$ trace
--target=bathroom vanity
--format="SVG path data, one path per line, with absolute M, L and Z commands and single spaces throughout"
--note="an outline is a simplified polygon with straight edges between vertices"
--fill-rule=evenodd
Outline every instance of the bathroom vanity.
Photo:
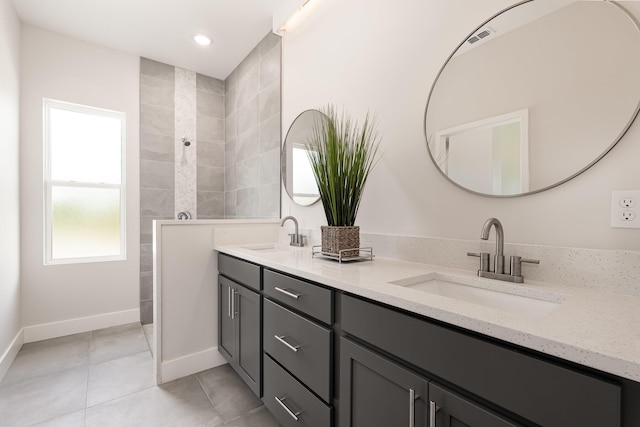
M 380 259 L 368 263 L 340 264 L 312 257 L 308 248 L 289 248 L 272 245 L 258 250 L 245 247 L 219 247 L 220 325 L 233 316 L 242 323 L 244 304 L 252 311 L 248 321 L 255 325 L 255 313 L 260 313 L 261 337 L 256 337 L 254 326 L 247 328 L 253 344 L 246 346 L 253 354 L 241 354 L 240 359 L 260 360 L 257 373 L 222 352 L 283 426 L 425 426 L 460 425 L 483 426 L 640 426 L 640 399 L 639 366 L 625 366 L 626 375 L 619 373 L 613 357 L 592 352 L 587 341 L 581 354 L 572 350 L 581 343 L 579 339 L 564 343 L 560 340 L 562 333 L 547 335 L 541 331 L 570 313 L 571 305 L 595 296 L 585 291 L 571 294 L 550 312 L 518 314 L 441 297 L 409 289 L 414 277 L 428 277 L 431 266 Z M 242 288 L 247 280 L 262 303 L 246 302 L 240 293 L 226 291 L 229 279 Z M 557 329 L 579 336 L 582 329 L 559 323 Z M 554 295 L 559 289 L 540 286 L 544 291 Z M 536 293 L 535 287 L 527 284 L 523 291 Z M 227 306 L 230 297 L 237 310 L 239 315 Z M 600 340 L 599 331 L 594 330 L 590 340 Z M 558 340 L 555 347 L 547 340 L 554 335 Z M 530 325 L 541 325 L 536 336 Z M 390 280 L 399 276 L 410 277 L 406 280 Z M 222 342 L 224 337 L 224 326 L 220 326 Z

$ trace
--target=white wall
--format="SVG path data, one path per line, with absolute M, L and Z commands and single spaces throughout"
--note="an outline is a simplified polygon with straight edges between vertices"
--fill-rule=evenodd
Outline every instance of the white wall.
M 358 223 L 365 232 L 467 239 L 479 239 L 480 229 L 485 219 L 496 216 L 503 222 L 507 242 L 606 249 L 640 249 L 640 229 L 610 229 L 611 190 L 640 188 L 640 169 L 637 164 L 640 154 L 640 121 L 636 122 L 616 147 L 594 167 L 566 184 L 539 194 L 511 199 L 495 199 L 470 194 L 452 185 L 439 174 L 427 154 L 423 129 L 424 110 L 429 90 L 438 71 L 451 51 L 477 26 L 495 13 L 512 4 L 513 0 L 382 0 L 374 2 L 363 0 L 320 0 L 316 13 L 283 38 L 283 128 L 285 132 L 295 117 L 305 109 L 322 107 L 329 102 L 345 107 L 356 117 L 363 117 L 368 108 L 378 113 L 383 141 L 382 146 L 383 158 L 371 175 L 360 209 Z M 283 200 L 282 215 L 292 214 L 299 218 L 303 227 L 316 227 L 326 222 L 320 204 L 307 208 L 295 206 L 285 194 Z M 639 17 L 640 7 L 636 2 L 622 2 Z
M 140 58 L 25 25 L 22 32 L 22 69 L 21 120 L 22 142 L 21 148 L 22 266 L 23 323 L 27 341 L 139 319 L 139 63 Z M 126 176 L 127 193 L 126 197 L 127 261 L 43 266 L 43 180 L 42 101 L 43 97 L 126 112 Z M 53 323 L 48 326 L 34 326 Z
M 19 163 L 20 56 L 20 23 L 10 0 L 0 0 L 0 145 L 2 154 L 0 156 L 0 198 L 2 205 L 0 212 L 0 381 L 13 358 L 11 345 L 21 329 L 20 276 L 20 242 Z M 6 363 L 3 362 L 7 351 Z

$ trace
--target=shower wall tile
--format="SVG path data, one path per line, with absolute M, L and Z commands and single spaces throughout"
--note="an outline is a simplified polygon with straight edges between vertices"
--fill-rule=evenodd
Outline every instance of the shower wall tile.
M 173 136 L 169 136 L 145 132 L 141 132 L 140 137 L 140 159 L 170 162 L 174 162 L 174 153 L 175 147 Z
M 238 108 L 241 108 L 243 105 L 254 97 L 256 93 L 258 93 L 260 89 L 260 67 L 255 67 L 249 71 L 246 76 L 242 77 L 238 82 L 237 91 L 237 102 Z
M 140 188 L 140 197 L 141 215 L 142 217 L 165 218 L 174 218 L 174 190 L 162 189 L 154 189 Z
M 224 119 L 224 95 L 210 93 L 203 91 L 197 91 L 197 100 L 196 104 L 197 108 L 197 114 L 217 118 Z
M 225 92 L 224 83 L 223 81 L 212 77 L 200 74 L 196 74 L 196 90 L 220 95 L 224 95 Z
M 166 107 L 169 108 L 174 104 L 174 83 L 168 81 L 144 75 L 140 75 L 140 103 Z
M 225 139 L 226 143 L 225 156 L 225 218 L 232 216 L 246 218 L 270 216 L 279 216 L 280 203 L 279 190 L 280 152 L 281 140 L 280 105 L 281 37 L 269 33 L 229 76 L 225 81 Z M 263 190 L 268 191 L 261 203 L 257 196 Z M 274 191 L 278 194 L 270 204 L 265 198 L 273 196 Z M 275 163 L 268 165 L 270 161 Z
M 140 217 L 140 244 L 147 244 L 152 243 L 153 231 L 153 220 L 162 218 L 150 217 Z
M 260 89 L 263 89 L 272 84 L 280 81 L 281 58 L 279 44 L 274 48 L 270 52 L 263 56 L 261 56 L 260 67 Z
M 153 249 L 152 244 L 140 244 L 140 272 L 151 272 L 153 269 Z
M 235 167 L 237 156 L 237 143 L 235 139 L 228 140 L 225 144 L 225 167 Z
M 167 135 L 174 135 L 174 110 L 171 108 L 162 107 L 148 104 L 145 104 L 140 112 L 140 128 L 141 132 L 146 132 Z
M 237 113 L 237 133 L 241 134 L 245 132 L 255 126 L 259 126 L 259 98 L 256 94 L 252 99 L 248 101 L 243 105 L 238 108 Z
M 141 318 L 141 322 L 143 325 L 153 323 L 153 300 L 142 300 L 140 308 Z
M 227 116 L 225 120 L 225 141 L 231 141 L 236 139 L 237 133 L 237 113 L 233 112 L 232 114 Z
M 225 168 L 219 167 L 209 167 L 199 166 L 197 169 L 197 189 L 200 191 L 217 191 L 224 192 L 225 174 Z
M 261 185 L 268 184 L 277 184 L 280 180 L 280 169 L 279 164 L 280 150 L 276 149 L 272 150 L 259 155 L 259 168 L 260 172 L 259 177 L 259 181 Z
M 277 35 L 270 32 L 263 38 L 259 44 L 260 54 L 261 59 L 270 53 L 276 47 L 280 48 L 281 44 L 281 37 Z
M 224 119 L 208 117 L 203 115 L 197 115 L 197 138 L 204 141 L 213 142 L 224 139 Z
M 225 191 L 224 210 L 225 208 L 225 218 L 233 218 L 237 217 L 237 190 L 231 191 Z
M 259 191 L 259 216 L 267 218 L 279 217 L 280 211 L 280 184 L 278 183 L 261 185 Z
M 150 272 L 144 272 L 140 273 L 140 300 L 153 300 L 153 272 L 149 271 Z
M 236 162 L 241 162 L 246 160 L 257 155 L 259 150 L 256 149 L 259 147 L 260 138 L 259 127 L 256 126 L 241 134 L 237 136 L 236 145 Z
M 254 218 L 259 216 L 259 187 L 252 187 L 250 188 L 239 189 L 237 192 L 237 210 L 236 215 L 240 218 Z
M 175 68 L 173 66 L 145 58 L 141 58 L 140 67 L 140 74 L 154 77 L 168 81 L 173 83 L 175 76 Z
M 141 159 L 140 162 L 140 184 L 141 188 L 152 189 L 174 189 L 174 165 L 173 163 Z
M 259 166 L 258 157 L 254 157 L 247 160 L 236 164 L 236 169 L 237 189 L 245 189 L 259 186 Z
M 224 191 L 197 191 L 198 209 L 198 214 L 200 219 L 220 219 L 224 218 Z
M 277 83 L 275 83 L 260 92 L 259 98 L 260 120 L 265 120 L 274 116 L 280 113 L 280 85 Z
M 236 86 L 237 82 L 237 68 L 236 68 L 228 75 L 224 82 L 225 92 L 226 95 L 228 95 L 228 92 Z
M 220 167 L 225 167 L 225 145 L 224 141 L 212 142 L 198 141 L 197 148 L 197 166 Z
M 242 80 L 252 69 L 258 65 L 259 61 L 259 44 L 246 56 L 237 68 L 237 76 L 238 82 Z
M 236 190 L 237 188 L 237 176 L 236 172 L 237 166 L 236 164 L 232 164 L 232 165 L 225 167 L 225 191 Z M 226 214 L 229 215 L 228 211 Z
M 280 113 L 270 118 L 260 122 L 260 152 L 264 152 L 276 149 L 281 150 L 281 126 Z

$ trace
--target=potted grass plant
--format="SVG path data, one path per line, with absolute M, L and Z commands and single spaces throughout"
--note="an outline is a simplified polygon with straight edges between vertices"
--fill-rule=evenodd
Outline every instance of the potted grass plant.
M 324 115 L 323 119 L 315 122 L 306 148 L 318 188 L 328 225 L 321 227 L 323 253 L 347 257 L 359 255 L 359 226 L 354 225 L 367 179 L 376 162 L 380 140 L 375 121 L 367 114 L 362 126 L 351 119 L 350 115 L 343 110 L 340 115 L 332 104 L 321 110 Z

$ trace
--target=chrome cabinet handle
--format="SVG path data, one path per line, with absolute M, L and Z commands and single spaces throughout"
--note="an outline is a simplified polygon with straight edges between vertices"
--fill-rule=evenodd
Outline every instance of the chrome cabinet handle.
M 234 319 L 235 319 L 237 313 L 236 310 L 236 291 L 235 289 L 231 289 L 231 308 L 232 306 L 231 313 L 231 318 Z
M 436 402 L 435 402 L 431 400 L 429 402 L 429 427 L 436 427 L 436 415 L 437 411 L 441 408 L 437 407 Z
M 409 407 L 409 427 L 415 427 L 415 401 L 416 399 L 415 390 L 411 388 L 409 390 L 409 400 L 410 398 Z
M 296 412 L 294 412 L 283 402 L 288 398 L 286 397 L 280 398 L 276 396 L 274 396 L 276 401 L 280 404 L 285 411 L 296 421 L 298 421 L 300 417 L 298 417 L 301 413 L 300 411 Z
M 302 294 L 292 292 L 286 289 L 281 288 L 279 287 L 275 287 L 275 290 L 288 296 L 295 299 L 298 299 Z
M 294 352 L 297 352 L 300 347 L 300 345 L 294 346 L 289 343 L 285 340 L 286 336 L 282 335 L 283 336 L 274 335 L 274 338 L 283 344 L 287 347 Z
M 232 300 L 231 291 L 232 291 L 231 287 L 228 287 L 228 317 L 231 318 L 232 318 Z

